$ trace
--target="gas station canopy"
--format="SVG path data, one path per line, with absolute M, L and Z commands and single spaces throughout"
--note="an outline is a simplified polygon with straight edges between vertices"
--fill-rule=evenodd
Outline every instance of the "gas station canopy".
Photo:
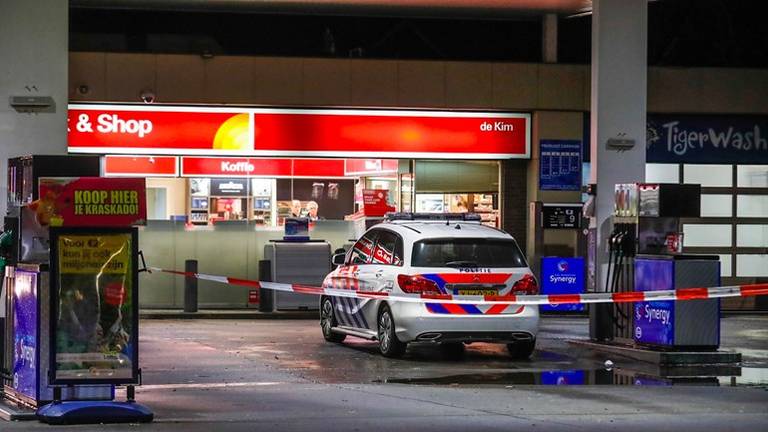
M 369 15 L 436 17 L 471 17 L 504 18 L 525 15 L 537 15 L 546 13 L 577 14 L 591 11 L 592 0 L 272 0 L 268 1 L 258 0 L 71 0 L 70 6 L 77 7 L 132 9 L 174 10 L 200 11 L 282 13 L 347 15 L 345 14 Z

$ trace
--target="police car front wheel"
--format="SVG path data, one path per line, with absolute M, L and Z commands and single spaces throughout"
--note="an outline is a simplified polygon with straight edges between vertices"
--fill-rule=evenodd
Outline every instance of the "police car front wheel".
M 335 332 L 331 329 L 337 326 L 337 322 L 335 316 L 333 302 L 331 298 L 325 297 L 321 297 L 321 308 L 320 312 L 321 330 L 326 341 L 338 343 L 343 342 L 347 338 L 345 334 Z

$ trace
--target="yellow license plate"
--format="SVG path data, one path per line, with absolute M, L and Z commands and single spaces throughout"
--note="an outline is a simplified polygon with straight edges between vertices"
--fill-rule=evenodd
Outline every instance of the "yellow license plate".
M 459 290 L 458 291 L 458 295 L 498 295 L 498 291 L 496 290 L 489 289 L 485 290 L 473 289 L 461 289 Z

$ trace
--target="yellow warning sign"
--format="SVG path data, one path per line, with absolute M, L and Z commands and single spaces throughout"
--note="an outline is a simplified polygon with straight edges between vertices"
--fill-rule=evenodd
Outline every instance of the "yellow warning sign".
M 79 235 L 63 235 L 59 237 L 58 244 L 59 273 L 64 274 L 127 274 L 131 260 L 131 234 L 119 233 L 121 234 Z

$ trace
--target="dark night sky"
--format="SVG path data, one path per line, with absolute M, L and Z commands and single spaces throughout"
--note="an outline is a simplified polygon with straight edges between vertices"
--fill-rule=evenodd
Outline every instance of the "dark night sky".
M 213 54 L 426 59 L 533 62 L 541 62 L 541 25 L 537 19 L 521 18 L 515 21 L 439 19 L 412 19 L 377 17 L 279 15 L 72 9 L 70 16 L 70 50 L 77 51 L 196 53 L 209 52 Z M 650 65 L 744 67 L 768 68 L 768 28 L 763 10 L 765 1 L 747 0 L 661 0 L 649 3 L 648 41 Z M 559 37 L 559 61 L 565 63 L 589 63 L 591 17 L 560 18 Z

